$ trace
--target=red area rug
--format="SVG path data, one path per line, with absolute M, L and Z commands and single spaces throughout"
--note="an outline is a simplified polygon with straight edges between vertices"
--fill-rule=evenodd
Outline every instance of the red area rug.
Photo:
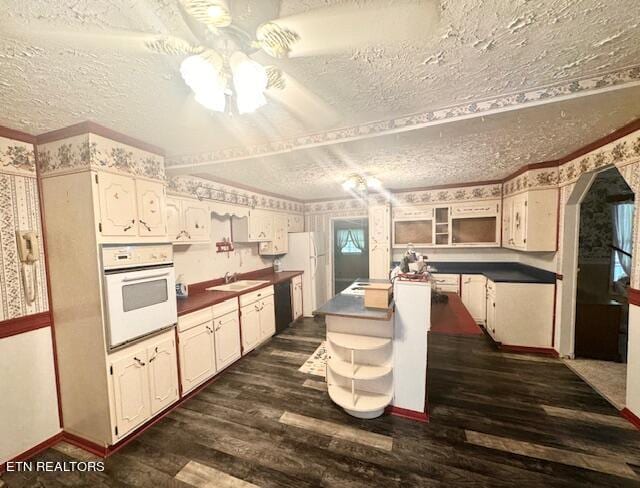
M 432 303 L 431 318 L 431 332 L 438 334 L 463 336 L 478 335 L 483 335 L 482 329 L 477 325 L 457 294 L 453 293 L 445 293 L 449 296 L 448 303 L 444 304 L 438 303 L 439 304 Z

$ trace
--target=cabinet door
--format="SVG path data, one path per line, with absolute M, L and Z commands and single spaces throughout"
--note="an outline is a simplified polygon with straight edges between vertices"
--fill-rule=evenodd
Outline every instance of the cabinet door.
M 475 321 L 478 323 L 484 324 L 486 320 L 486 278 L 481 275 L 462 275 L 461 290 L 462 288 L 461 298 L 463 303 Z
M 167 232 L 166 223 L 164 185 L 158 182 L 152 182 L 144 180 L 136 180 L 136 191 L 138 215 L 138 232 L 140 236 L 166 236 Z
M 214 320 L 216 359 L 216 364 L 218 371 L 232 363 L 241 356 L 240 331 L 239 318 L 236 310 Z
M 496 329 L 496 317 L 495 298 L 491 296 L 487 296 L 486 305 L 487 308 L 486 313 L 487 318 L 486 321 L 486 330 L 495 341 L 499 341 L 498 336 Z
M 212 322 L 207 322 L 179 334 L 180 352 L 180 359 L 181 375 L 183 394 L 191 390 L 212 376 L 216 372 L 214 338 L 214 331 Z
M 117 436 L 122 437 L 149 419 L 151 415 L 151 408 L 148 370 L 147 365 L 148 361 L 145 349 L 135 351 L 111 364 L 113 375 L 113 389 L 115 405 L 115 413 Z
M 295 320 L 302 316 L 303 312 L 302 303 L 302 284 L 301 280 L 294 278 L 291 291 L 292 297 L 292 308 L 293 320 Z
M 241 308 L 241 327 L 243 352 L 245 354 L 256 347 L 260 341 L 260 327 L 259 302 L 255 302 Z
M 183 223 L 181 207 L 181 200 L 170 197 L 166 197 L 166 209 L 167 231 L 169 239 L 174 242 L 184 241 L 186 237 L 183 232 L 185 228 Z
M 390 210 L 389 206 L 373 206 L 369 208 L 369 277 L 372 279 L 388 279 L 391 259 L 390 250 L 390 242 L 391 238 L 390 233 Z
M 303 216 L 298 214 L 288 214 L 287 219 L 287 232 L 304 232 L 304 227 Z
M 163 341 L 151 347 L 147 352 L 150 390 L 151 414 L 155 415 L 179 399 L 177 366 L 175 340 L 171 338 Z
M 260 308 L 260 341 L 263 341 L 274 335 L 276 330 L 274 299 L 274 298 L 275 297 L 271 296 L 261 301 Z
M 99 193 L 101 234 L 105 236 L 136 236 L 138 231 L 137 222 L 137 206 L 135 186 L 135 180 L 131 177 L 116 175 L 109 173 L 101 173 L 97 176 Z
M 512 230 L 511 226 L 512 198 L 506 197 L 503 202 L 502 213 L 502 247 L 510 247 L 512 244 Z
M 211 217 L 208 205 L 205 203 L 197 201 L 183 200 L 182 205 L 183 218 L 184 222 L 187 240 L 192 241 L 203 242 L 210 241 L 210 231 Z
M 512 233 L 513 243 L 515 247 L 521 248 L 525 247 L 526 241 L 526 219 L 527 201 L 526 194 L 516 196 L 513 202 L 512 219 Z
M 278 243 L 278 251 L 283 254 L 288 253 L 288 237 L 287 224 L 288 226 L 287 216 L 284 214 L 279 214 L 277 217 L 277 235 L 274 241 Z

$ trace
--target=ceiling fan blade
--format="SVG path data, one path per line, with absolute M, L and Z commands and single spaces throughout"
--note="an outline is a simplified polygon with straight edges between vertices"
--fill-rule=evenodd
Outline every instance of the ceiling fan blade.
M 266 91 L 266 95 L 284 106 L 296 117 L 308 126 L 317 129 L 324 129 L 335 126 L 340 119 L 340 115 L 328 104 L 295 79 L 286 73 L 281 73 L 281 78 L 282 84 L 278 84 L 270 88 Z M 284 85 L 284 89 L 279 87 Z
M 129 52 L 138 52 L 142 53 L 150 51 L 163 54 L 174 55 L 183 55 L 201 52 L 202 48 L 192 45 L 179 37 L 167 35 L 154 35 L 142 32 L 123 30 L 102 30 L 98 32 L 87 32 L 52 29 L 29 30 L 28 35 L 30 40 L 37 40 L 43 43 L 58 45 L 61 47 L 111 51 L 122 50 Z M 4 30 L 2 35 L 18 39 L 24 36 L 26 31 L 22 27 L 8 28 Z
M 432 36 L 439 21 L 438 0 L 417 1 L 413 0 L 404 0 L 391 3 L 387 0 L 373 0 L 363 5 L 349 3 L 337 4 L 274 20 L 273 23 L 297 33 L 300 38 L 291 45 L 289 57 L 329 54 L 377 44 L 397 43 L 405 40 L 428 39 Z

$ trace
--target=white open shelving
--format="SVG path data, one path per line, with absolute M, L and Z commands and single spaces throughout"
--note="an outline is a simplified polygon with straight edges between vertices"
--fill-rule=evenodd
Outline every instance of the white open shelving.
M 378 365 L 360 364 L 354 361 L 355 362 L 349 362 L 333 356 L 330 356 L 328 360 L 328 367 L 335 373 L 345 378 L 361 380 L 371 380 L 379 378 L 391 373 L 393 367 L 389 364 Z
M 337 346 L 347 349 L 364 351 L 367 350 L 375 350 L 386 346 L 391 343 L 391 339 L 387 338 L 361 335 L 333 332 L 327 332 L 327 339 Z
M 351 389 L 340 385 L 329 383 L 328 388 L 329 395 L 334 402 L 343 408 L 352 415 L 362 418 L 374 418 L 378 416 L 383 412 L 385 407 L 390 404 L 392 397 L 392 393 L 375 393 L 357 389 L 353 385 Z

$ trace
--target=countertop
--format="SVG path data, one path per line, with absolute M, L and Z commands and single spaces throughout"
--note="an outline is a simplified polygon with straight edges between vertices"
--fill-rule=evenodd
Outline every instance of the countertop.
M 456 274 L 481 274 L 485 276 L 490 280 L 494 282 L 523 283 L 555 284 L 556 280 L 555 273 L 519 263 L 495 262 L 429 262 L 430 266 L 434 267 L 438 271 L 432 271 L 433 273 Z
M 368 308 L 364 306 L 364 296 L 343 294 L 339 293 L 312 313 L 315 315 L 327 316 L 326 315 L 376 320 L 382 320 L 387 321 L 392 317 L 394 309 L 394 302 L 392 301 L 387 309 Z M 353 282 L 384 283 L 388 283 L 388 280 L 357 279 Z
M 206 291 L 203 287 L 216 286 L 223 283 L 219 283 L 220 280 L 213 280 L 212 282 L 195 285 L 190 286 L 190 293 L 188 297 L 184 298 L 177 298 L 177 313 L 179 317 L 239 296 L 268 286 L 291 280 L 292 278 L 303 274 L 303 271 L 290 271 L 274 272 L 272 271 L 268 273 L 257 274 L 253 273 L 248 277 L 240 276 L 238 280 L 244 279 L 261 280 L 268 282 L 239 292 L 213 291 Z M 195 288 L 195 291 L 191 292 L 191 288 Z

